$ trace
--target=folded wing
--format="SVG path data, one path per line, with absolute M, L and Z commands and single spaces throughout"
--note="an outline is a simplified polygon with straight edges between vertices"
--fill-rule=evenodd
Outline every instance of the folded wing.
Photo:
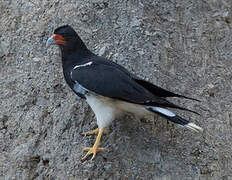
M 143 105 L 152 106 L 167 107 L 180 109 L 189 111 L 194 112 L 185 108 L 180 107 L 168 101 L 164 98 L 155 95 L 147 89 L 135 81 L 133 78 L 123 71 L 119 69 L 105 63 L 104 64 L 94 61 L 89 62 L 84 63 L 86 64 L 75 66 L 71 73 L 71 79 L 76 83 L 80 84 L 84 88 L 89 91 L 93 92 L 100 95 L 129 102 Z

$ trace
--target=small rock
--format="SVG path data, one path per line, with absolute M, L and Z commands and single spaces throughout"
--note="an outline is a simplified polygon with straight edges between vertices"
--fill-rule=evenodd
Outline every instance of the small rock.
M 135 27 L 140 26 L 141 23 L 140 20 L 136 19 L 133 19 L 131 23 L 131 27 Z
M 0 39 L 0 57 L 1 57 L 5 56 L 9 54 L 9 45 L 11 45 L 7 42 L 5 41 L 1 41 Z
M 205 167 L 200 170 L 201 174 L 210 174 L 211 172 L 211 170 L 207 167 Z
M 138 51 L 139 55 L 141 55 L 141 56 L 145 54 L 143 50 L 139 50 L 141 51 Z
M 104 167 L 104 168 L 106 171 L 110 171 L 112 169 L 112 165 L 110 164 L 106 164 Z
M 105 55 L 104 54 L 106 50 L 106 46 L 105 45 L 99 50 L 99 54 L 98 52 L 99 56 Z

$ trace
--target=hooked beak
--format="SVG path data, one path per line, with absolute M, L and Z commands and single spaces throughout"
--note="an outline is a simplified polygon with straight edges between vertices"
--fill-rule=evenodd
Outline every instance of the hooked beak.
M 46 46 L 58 44 L 56 45 L 62 45 L 66 44 L 66 41 L 62 35 L 56 34 L 52 34 L 52 36 L 47 40 L 46 45 Z
M 46 46 L 55 45 L 56 43 L 56 41 L 51 37 L 47 40 L 46 45 Z

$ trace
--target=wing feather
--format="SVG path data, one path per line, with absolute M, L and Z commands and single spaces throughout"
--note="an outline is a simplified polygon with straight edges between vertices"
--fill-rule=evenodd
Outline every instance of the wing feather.
M 106 61 L 106 59 L 102 57 L 97 56 L 97 60 L 102 63 L 105 64 L 110 65 L 114 67 L 123 72 L 129 76 L 135 81 L 142 86 L 151 93 L 156 96 L 161 97 L 176 97 L 188 99 L 193 100 L 200 102 L 200 100 L 189 97 L 174 93 L 170 91 L 164 89 L 149 82 L 144 80 L 129 72 L 128 70 L 112 61 Z
M 91 65 L 87 66 L 79 66 L 72 70 L 71 75 L 72 80 L 79 83 L 80 84 L 85 88 L 97 94 L 108 97 L 124 100 L 135 103 L 142 104 L 146 102 L 147 101 L 151 100 L 152 94 L 144 88 L 135 82 L 133 79 L 123 72 L 111 66 L 94 62 Z
M 84 66 L 80 65 L 75 67 L 71 72 L 71 78 L 74 83 L 79 83 L 84 88 L 89 91 L 96 93 L 96 94 L 116 99 L 123 100 L 129 102 L 143 105 L 152 106 L 166 107 L 175 108 L 192 112 L 197 113 L 193 111 L 176 105 L 168 101 L 163 97 L 157 96 L 135 81 L 132 76 L 125 72 L 106 62 L 102 63 L 94 61 L 95 62 L 89 64 Z

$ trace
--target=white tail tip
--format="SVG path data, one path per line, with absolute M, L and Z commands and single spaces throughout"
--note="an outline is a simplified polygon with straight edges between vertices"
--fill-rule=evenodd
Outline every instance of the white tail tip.
M 195 124 L 193 123 L 188 123 L 187 125 L 183 125 L 186 127 L 194 131 L 199 132 L 203 132 L 203 129 Z

